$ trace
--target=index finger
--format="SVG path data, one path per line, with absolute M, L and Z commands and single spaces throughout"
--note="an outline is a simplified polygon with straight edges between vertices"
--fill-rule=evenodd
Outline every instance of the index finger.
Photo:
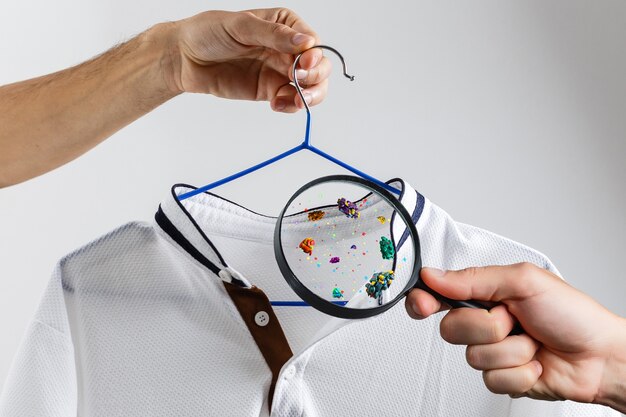
M 553 274 L 531 263 L 520 263 L 515 265 L 498 266 L 474 267 L 456 271 L 450 271 L 440 274 L 429 268 L 423 268 L 421 275 L 422 280 L 431 288 L 446 297 L 457 300 L 471 300 L 494 301 L 499 302 L 511 299 L 528 297 L 546 288 L 550 281 L 546 278 Z
M 293 29 L 311 36 L 315 38 L 315 45 L 320 45 L 320 39 L 316 32 L 306 22 L 293 12 L 290 13 L 289 22 L 285 23 L 293 28 Z M 321 62 L 323 55 L 322 49 L 318 48 L 312 48 L 303 53 L 299 61 L 299 68 L 308 70 L 314 67 Z
M 315 31 L 297 14 L 291 9 L 279 7 L 281 8 L 271 8 L 247 10 L 249 12 L 263 19 L 277 23 L 286 25 L 297 31 L 311 36 L 315 38 L 316 43 L 319 43 L 319 38 Z
M 252 13 L 261 18 L 285 25 L 300 33 L 306 34 L 312 36 L 315 40 L 315 45 L 320 45 L 320 38 L 310 25 L 305 21 L 294 11 L 287 8 L 272 8 L 270 9 L 262 9 L 248 10 Z M 307 70 L 312 68 L 320 62 L 323 55 L 322 50 L 318 48 L 314 48 L 304 52 L 299 61 L 299 68 Z
M 410 317 L 416 319 L 423 319 L 429 317 L 429 316 L 438 312 L 448 310 L 450 307 L 446 304 L 441 302 L 429 293 L 421 289 L 415 288 L 410 290 L 405 300 L 405 306 Z
M 303 53 L 298 63 L 298 67 L 303 69 L 308 70 L 312 69 L 322 61 L 323 54 L 322 49 L 313 47 Z M 316 41 L 316 46 L 318 43 Z

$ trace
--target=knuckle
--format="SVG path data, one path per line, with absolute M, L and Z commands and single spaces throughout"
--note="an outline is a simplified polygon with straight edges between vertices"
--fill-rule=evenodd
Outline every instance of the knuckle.
M 526 293 L 532 285 L 530 285 L 537 277 L 537 275 L 540 270 L 540 268 L 534 264 L 529 262 L 523 262 L 515 265 L 514 266 L 516 270 L 515 277 L 510 284 L 518 293 Z
M 506 393 L 502 391 L 502 387 L 498 380 L 496 371 L 491 370 L 487 370 L 482 372 L 483 381 L 488 390 L 496 394 L 501 394 Z
M 251 24 L 251 19 L 256 20 L 257 18 L 255 14 L 250 11 L 244 11 L 236 13 L 225 12 L 229 14 L 224 15 L 221 20 L 225 22 L 229 22 L 228 26 L 230 31 L 241 37 L 241 35 L 246 33 Z M 217 18 L 218 22 L 220 19 Z M 227 21 L 227 16 L 229 18 Z
M 289 16 L 293 16 L 295 14 L 291 9 L 284 7 L 278 7 L 273 10 L 276 15 L 276 21 L 283 22 L 285 22 Z
M 250 11 L 244 11 L 234 14 L 231 11 L 229 15 L 225 15 L 224 17 L 231 16 L 231 21 L 234 27 L 239 29 L 243 29 L 247 27 L 250 23 L 250 19 L 257 19 L 256 15 Z
M 478 274 L 478 267 L 469 267 L 462 270 L 461 271 L 465 276 L 469 278 L 473 278 L 477 276 Z
M 470 279 L 474 279 L 478 278 L 483 274 L 486 269 L 485 267 L 469 267 L 462 270 L 461 271 L 465 277 L 466 278 Z
M 471 367 L 477 370 L 482 370 L 483 366 L 483 357 L 481 353 L 481 349 L 475 345 L 471 345 L 466 347 L 466 360 Z
M 272 24 L 271 31 L 272 35 L 279 36 L 284 35 L 287 30 L 287 29 L 284 25 L 278 24 L 274 24 L 273 26 Z
M 512 391 L 514 393 L 519 393 L 517 394 L 523 393 L 531 389 L 535 383 L 537 379 L 536 373 L 531 366 L 525 366 L 520 385 L 518 390 Z
M 538 345 L 533 339 L 526 335 L 522 335 L 520 336 L 514 336 L 517 338 L 522 338 L 522 345 L 518 352 L 518 359 L 521 361 L 526 360 L 530 360 L 534 356 L 537 351 Z
M 446 341 L 450 343 L 452 342 L 454 333 L 453 331 L 453 327 L 449 319 L 445 320 L 450 316 L 445 316 L 440 323 L 440 333 L 442 338 Z
M 491 329 L 490 338 L 491 336 L 492 343 L 501 341 L 507 336 L 509 331 L 508 324 L 504 321 L 496 317 L 492 317 L 490 329 Z
M 518 269 L 520 277 L 525 280 L 530 278 L 534 276 L 536 273 L 538 269 L 538 267 L 532 263 L 528 262 L 523 262 L 516 265 Z

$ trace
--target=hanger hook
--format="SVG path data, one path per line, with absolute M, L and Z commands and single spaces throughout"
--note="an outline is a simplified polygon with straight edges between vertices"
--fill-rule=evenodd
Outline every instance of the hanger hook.
M 347 73 L 347 68 L 344 57 L 335 48 L 325 45 L 316 45 L 297 55 L 294 61 L 292 68 L 293 78 L 295 87 L 301 99 L 304 104 L 308 117 L 310 117 L 310 109 L 304 98 L 302 91 L 297 79 L 296 75 L 296 71 L 297 65 L 303 53 L 315 48 L 320 48 L 332 51 L 338 56 L 341 62 L 343 70 L 343 75 L 351 81 L 354 81 L 355 77 Z

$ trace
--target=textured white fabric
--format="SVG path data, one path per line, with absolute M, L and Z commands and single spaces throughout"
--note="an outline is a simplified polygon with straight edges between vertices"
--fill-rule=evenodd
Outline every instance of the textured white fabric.
M 197 251 L 223 271 L 228 265 L 232 270 L 217 275 L 165 233 L 157 223 L 128 223 L 61 259 L 37 313 L 26 334 L 0 398 L 0 417 L 26 416 L 267 416 L 271 372 L 221 281 L 238 276 L 262 289 L 271 300 L 298 299 L 281 276 L 272 249 L 273 218 L 257 214 L 211 194 L 202 194 L 180 203 L 171 195 L 160 206 L 167 217 Z M 410 320 L 401 302 L 388 312 L 370 319 L 357 321 L 334 319 L 308 307 L 275 307 L 275 311 L 295 355 L 282 369 L 273 397 L 272 416 L 504 416 L 615 416 L 620 414 L 604 407 L 567 402 L 549 403 L 493 395 L 485 389 L 480 374 L 465 363 L 463 348 L 445 343 L 438 335 L 439 317 L 421 321 Z M 455 222 L 441 209 L 422 198 L 423 210 L 417 223 L 424 265 L 448 269 L 526 261 L 557 272 L 547 258 L 531 248 L 477 228 Z M 411 214 L 419 203 L 415 191 L 406 184 L 402 201 Z M 184 187 L 175 187 L 177 195 L 189 190 Z

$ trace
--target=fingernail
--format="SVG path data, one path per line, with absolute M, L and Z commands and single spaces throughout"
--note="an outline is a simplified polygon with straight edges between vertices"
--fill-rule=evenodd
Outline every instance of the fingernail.
M 292 43 L 295 45 L 299 45 L 304 44 L 310 41 L 311 37 L 308 35 L 300 33 L 296 33 L 292 38 Z
M 306 79 L 308 73 L 309 72 L 303 69 L 297 69 L 296 72 L 296 76 L 299 81 L 302 80 Z
M 303 94 L 304 98 L 306 102 L 306 103 L 310 105 L 312 101 L 312 95 L 310 93 L 306 92 L 304 93 Z
M 440 269 L 434 268 L 427 268 L 432 276 L 439 278 L 444 276 L 446 272 L 446 271 Z
M 411 303 L 411 308 L 414 313 L 416 317 L 416 319 L 420 319 L 420 320 L 424 318 L 424 317 L 418 309 L 416 304 Z
M 323 54 L 319 54 L 319 55 L 316 54 L 313 59 L 313 63 L 312 63 L 311 67 L 315 67 L 320 61 L 323 56 Z
M 275 104 L 275 110 L 280 111 L 284 110 L 286 106 L 284 102 L 282 101 L 277 101 Z

